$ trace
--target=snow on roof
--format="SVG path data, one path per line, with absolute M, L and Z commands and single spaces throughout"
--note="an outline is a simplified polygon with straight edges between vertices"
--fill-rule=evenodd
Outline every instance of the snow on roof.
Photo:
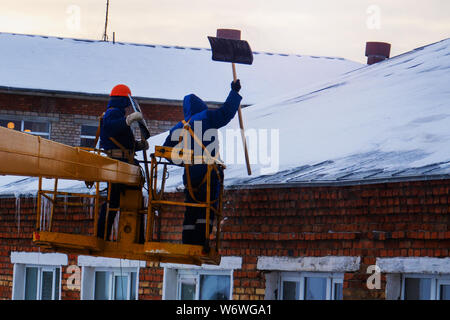
M 248 187 L 267 185 L 304 184 L 330 184 L 356 182 L 361 183 L 378 182 L 383 180 L 420 179 L 432 177 L 450 177 L 450 38 L 440 42 L 414 50 L 383 62 L 352 71 L 323 83 L 301 88 L 294 93 L 275 98 L 269 101 L 251 106 L 242 110 L 246 130 L 257 132 L 266 129 L 278 132 L 279 142 L 262 154 L 278 163 L 274 170 L 270 170 L 268 162 L 264 163 L 259 142 L 248 141 L 253 174 L 248 177 L 245 165 L 241 143 L 238 138 L 239 157 L 228 157 L 226 129 L 222 129 L 222 142 L 221 155 L 227 164 L 225 182 L 227 187 Z M 181 168 L 171 173 L 167 187 L 181 186 Z M 167 133 L 151 138 L 152 145 L 161 144 Z M 239 128 L 236 116 L 226 128 Z M 280 151 L 271 155 L 271 150 Z
M 0 86 L 5 87 L 97 94 L 108 94 L 114 85 L 121 83 L 129 85 L 135 97 L 176 100 L 181 101 L 186 94 L 195 93 L 206 101 L 221 102 L 225 99 L 232 79 L 231 64 L 212 61 L 211 49 L 116 42 L 110 42 L 41 36 L 0 33 Z M 361 67 L 361 64 L 340 58 L 292 55 L 255 52 L 253 65 L 237 65 L 237 73 L 243 87 L 242 92 L 245 97 L 241 104 L 247 105 L 263 101 L 268 98 L 289 92 L 315 82 L 324 81 L 339 74 Z
M 270 185 L 305 184 L 368 183 L 375 181 L 411 179 L 426 179 L 436 177 L 450 178 L 450 93 L 448 85 L 450 81 L 450 39 L 417 49 L 374 65 L 368 66 L 330 78 L 325 82 L 302 86 L 290 93 L 271 98 L 242 110 L 246 132 L 256 132 L 261 139 L 264 130 L 277 132 L 280 143 L 270 144 L 266 156 L 272 157 L 272 163 L 277 162 L 278 166 L 271 171 L 256 147 L 261 142 L 248 139 L 253 175 L 247 176 L 239 134 L 237 140 L 237 149 L 232 152 L 227 147 L 227 129 L 239 128 L 237 117 L 225 128 L 220 129 L 222 139 L 221 154 L 227 165 L 225 172 L 225 183 L 227 187 L 253 187 Z M 182 168 L 171 168 L 165 190 L 173 190 L 181 185 Z M 168 134 L 163 133 L 149 139 L 151 153 L 156 145 L 161 145 Z M 299 81 L 303 81 L 303 74 L 297 74 Z

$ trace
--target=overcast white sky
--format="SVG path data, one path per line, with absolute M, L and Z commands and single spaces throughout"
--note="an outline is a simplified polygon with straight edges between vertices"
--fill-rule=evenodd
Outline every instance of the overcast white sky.
M 202 47 L 209 47 L 206 35 L 215 35 L 216 28 L 233 28 L 242 30 L 242 38 L 248 41 L 254 51 L 262 51 L 311 55 L 337 56 L 365 63 L 364 50 L 366 41 L 384 41 L 392 43 L 391 56 L 434 42 L 450 37 L 450 0 L 317 0 L 313 1 L 293 0 L 116 0 L 110 0 L 108 35 L 112 41 L 112 31 L 115 31 L 117 41 Z M 106 0 L 0 0 L 0 32 L 20 33 L 93 39 L 101 39 L 104 28 Z

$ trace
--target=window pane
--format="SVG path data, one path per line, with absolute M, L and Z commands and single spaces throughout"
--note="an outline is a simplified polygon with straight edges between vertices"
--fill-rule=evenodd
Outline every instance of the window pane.
M 60 289 L 59 291 L 60 272 L 60 268 L 56 268 L 55 273 L 55 283 L 54 294 L 54 298 L 55 300 L 59 300 L 60 299 L 59 294 Z
M 431 279 L 409 278 L 405 278 L 405 300 L 429 300 L 431 292 Z
M 130 290 L 131 290 L 130 295 L 130 300 L 136 300 L 136 291 L 137 273 L 135 272 L 131 272 L 131 276 L 130 283 L 131 281 Z
M 182 282 L 181 285 L 181 295 L 180 299 L 183 300 L 195 300 L 195 295 L 196 285 L 193 283 L 188 283 Z
M 24 126 L 23 130 L 29 132 L 43 132 L 48 133 L 49 131 L 49 123 L 43 122 L 28 121 L 24 121 Z
M 441 285 L 440 288 L 440 300 L 450 300 L 450 285 L 446 285 L 448 284 L 444 285 Z
M 230 290 L 230 277 L 223 275 L 219 276 L 215 275 L 201 275 L 200 292 L 200 300 L 229 300 Z
M 343 284 L 341 283 L 335 283 L 334 286 L 334 300 L 342 300 L 343 298 Z
M 43 271 L 42 274 L 41 293 L 41 300 L 52 300 L 53 286 L 53 272 L 51 271 Z
M 325 300 L 326 298 L 326 289 L 327 279 L 323 277 L 309 277 L 305 278 L 305 300 Z
M 290 281 L 283 281 L 283 286 L 282 299 L 285 300 L 294 300 L 298 299 L 299 285 L 299 283 L 298 282 Z
M 16 130 L 20 131 L 21 129 L 21 121 L 11 120 L 1 120 L 0 118 L 0 126 Z
M 81 128 L 81 135 L 86 136 L 91 136 L 95 137 L 96 135 L 97 130 L 97 126 L 82 125 Z
M 127 300 L 128 277 L 129 276 L 115 276 L 115 292 L 114 299 L 117 300 Z
M 80 138 L 80 147 L 84 147 L 95 148 L 95 139 L 85 138 Z
M 110 291 L 109 284 L 108 273 L 104 271 L 98 271 L 96 272 L 95 273 L 95 300 L 109 300 L 109 289 Z
M 38 268 L 34 267 L 27 267 L 26 269 L 25 290 L 25 300 L 36 300 L 37 298 L 37 286 L 38 272 Z

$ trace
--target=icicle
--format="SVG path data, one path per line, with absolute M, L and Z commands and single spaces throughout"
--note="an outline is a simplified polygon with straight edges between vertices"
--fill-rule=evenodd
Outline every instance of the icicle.
M 45 202 L 46 198 L 45 197 L 41 197 L 40 208 L 40 228 L 41 230 L 45 230 L 44 221 L 44 214 Z
M 120 212 L 119 210 L 116 216 L 114 221 L 114 225 L 112 235 L 112 240 L 114 241 L 118 239 L 118 234 L 119 222 L 120 216 Z
M 90 215 L 90 219 L 93 219 L 93 213 L 95 204 L 95 200 L 92 196 L 90 199 L 89 197 L 90 212 L 89 210 Z
M 15 193 L 15 204 L 16 210 L 15 214 L 17 227 L 17 233 L 21 232 L 20 231 L 20 215 L 21 207 L 20 209 L 21 203 L 20 195 L 19 193 Z
M 87 207 L 86 198 L 83 197 L 81 198 L 82 206 L 84 213 L 86 213 L 88 208 Z
M 41 230 L 45 231 L 46 230 L 48 229 L 49 225 L 49 221 L 51 209 L 51 204 L 49 200 L 45 197 L 42 197 L 41 200 L 41 209 L 40 220 Z
M 35 195 L 31 195 L 31 196 L 33 199 L 33 213 L 36 213 L 37 207 L 37 196 L 38 198 L 37 194 Z
M 67 213 L 67 209 L 68 195 L 66 195 L 68 194 L 64 195 L 64 216 L 66 219 Z
M 149 197 L 148 199 L 148 194 L 144 194 L 143 197 L 144 204 L 144 208 L 147 208 L 148 206 L 148 201 Z
M 51 204 L 52 205 L 50 201 L 47 198 L 46 205 L 45 213 L 46 215 L 46 230 L 50 229 L 49 228 L 50 222 Z

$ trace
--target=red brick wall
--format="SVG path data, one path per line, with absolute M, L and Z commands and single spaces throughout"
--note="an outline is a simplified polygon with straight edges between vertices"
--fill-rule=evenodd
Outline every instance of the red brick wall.
M 58 97 L 53 97 L 24 94 L 12 94 L 0 93 L 0 109 L 7 110 L 12 110 L 26 112 L 36 112 L 60 114 L 70 114 L 94 116 L 96 117 L 100 115 L 106 110 L 107 98 L 101 100 L 97 99 L 89 99 Z M 163 121 L 180 121 L 183 115 L 181 104 L 177 105 L 170 105 L 154 103 L 140 103 L 141 108 L 147 119 L 155 119 Z
M 448 257 L 450 248 L 449 203 L 450 180 L 436 180 L 351 186 L 281 188 L 275 189 L 253 189 L 231 190 L 226 191 L 224 206 L 226 220 L 223 225 L 221 254 L 225 256 L 241 256 L 243 260 L 242 269 L 234 271 L 233 298 L 238 299 L 263 299 L 265 291 L 265 272 L 256 268 L 258 256 L 288 256 L 292 257 L 313 256 L 361 256 L 361 266 L 358 272 L 344 274 L 344 299 L 383 299 L 385 286 L 384 277 L 381 290 L 370 290 L 366 288 L 367 267 L 375 263 L 377 257 Z M 31 243 L 31 234 L 34 224 L 34 203 L 31 199 L 21 202 L 20 232 L 17 231 L 17 221 L 14 199 L 0 199 L 0 299 L 11 299 L 12 272 L 13 267 L 10 263 L 10 251 L 38 251 Z M 161 299 L 163 272 L 158 263 L 147 263 L 147 267 L 140 270 L 139 299 Z M 161 240 L 180 241 L 183 212 L 181 208 L 163 211 L 161 225 Z M 73 216 L 60 212 L 62 229 L 67 222 L 72 230 L 77 223 L 86 224 L 90 218 L 88 213 L 75 212 Z M 65 292 L 63 297 L 77 299 L 80 292 Z M 169 199 L 182 199 L 182 193 L 169 194 Z
M 359 272 L 346 274 L 344 284 L 344 298 L 384 298 L 384 284 L 381 290 L 368 290 L 365 284 L 368 276 L 366 272 L 368 266 L 375 263 L 377 257 L 417 256 L 448 257 L 450 244 L 449 213 L 449 180 L 422 182 L 410 182 L 341 187 L 307 187 L 299 188 L 240 190 L 228 192 L 226 211 L 228 218 L 223 231 L 223 255 L 244 255 L 244 274 L 241 279 L 235 276 L 235 288 L 246 288 L 249 281 L 259 280 L 260 288 L 264 288 L 261 272 L 257 271 L 255 266 L 258 256 L 357 256 L 361 256 L 361 268 Z

